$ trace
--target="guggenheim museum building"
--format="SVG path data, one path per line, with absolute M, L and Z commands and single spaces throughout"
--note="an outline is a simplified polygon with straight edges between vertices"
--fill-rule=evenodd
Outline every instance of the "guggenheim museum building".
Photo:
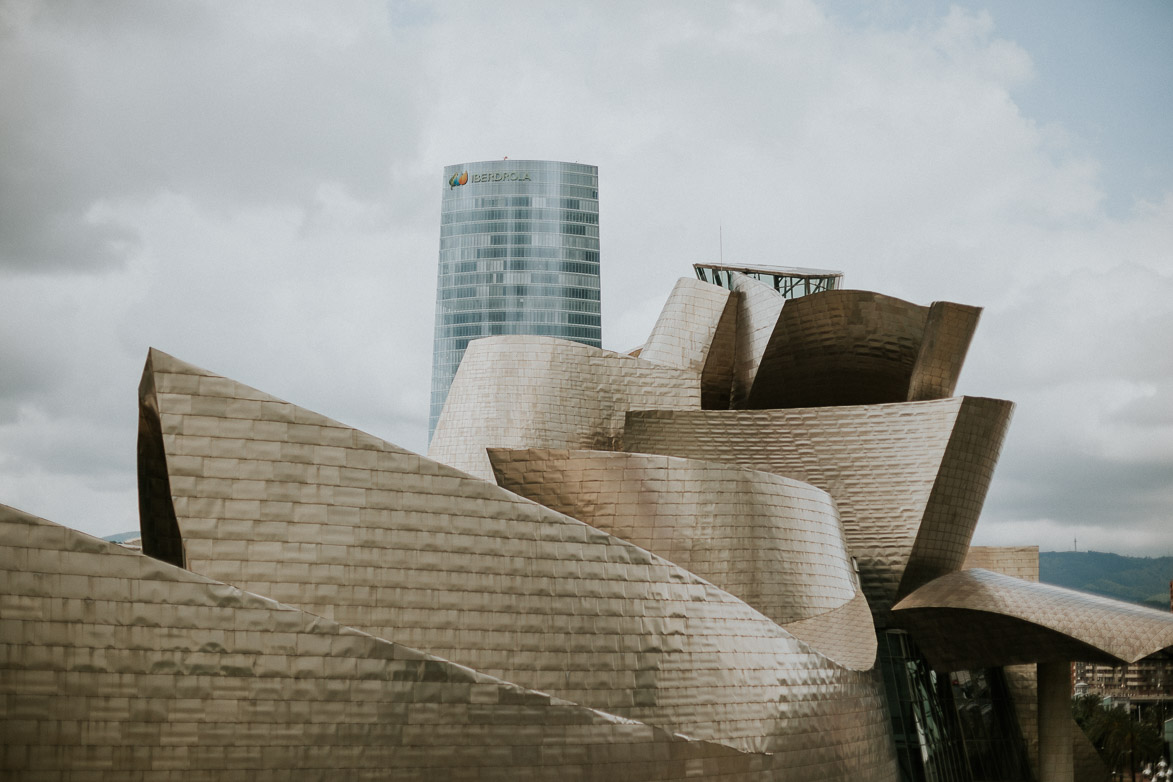
M 972 548 L 970 544 L 1012 412 L 1008 401 L 955 395 L 955 386 L 981 310 L 949 301 L 919 305 L 874 292 L 844 289 L 838 276 L 782 291 L 777 271 L 708 266 L 677 282 L 645 344 L 626 354 L 552 336 L 502 333 L 467 343 L 425 457 L 152 348 L 140 382 L 137 454 L 142 552 L 130 550 L 0 505 L 0 778 L 7 780 L 173 780 L 177 782 L 265 782 L 269 780 L 683 780 L 845 782 L 1099 779 L 1104 772 L 1070 714 L 1070 660 L 1132 662 L 1173 647 L 1173 615 L 1038 583 L 1037 549 Z

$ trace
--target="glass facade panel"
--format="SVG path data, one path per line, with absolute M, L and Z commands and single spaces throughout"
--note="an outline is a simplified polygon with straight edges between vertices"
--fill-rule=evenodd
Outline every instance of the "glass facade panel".
M 429 428 L 429 442 L 468 342 L 479 337 L 507 334 L 552 336 L 601 347 L 597 166 L 549 161 L 503 160 L 447 166 L 444 173 Z
M 932 669 L 908 634 L 900 630 L 880 630 L 879 635 L 879 664 L 884 680 L 901 774 L 902 782 L 1028 782 L 1032 779 L 1026 749 L 1003 671 L 999 668 L 941 674 Z
M 898 630 L 879 631 L 879 663 L 883 675 L 901 774 L 903 782 L 974 782 L 972 776 L 948 678 L 933 671 L 907 634 Z
M 999 667 L 972 671 L 959 671 L 951 674 L 953 694 L 971 768 L 976 782 L 1028 782 L 1031 778 L 1026 749 L 1003 671 Z

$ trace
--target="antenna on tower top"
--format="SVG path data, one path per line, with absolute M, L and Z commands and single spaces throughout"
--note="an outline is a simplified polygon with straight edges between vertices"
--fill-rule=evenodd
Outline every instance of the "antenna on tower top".
M 721 263 L 723 264 L 723 226 L 719 222 L 719 258 Z

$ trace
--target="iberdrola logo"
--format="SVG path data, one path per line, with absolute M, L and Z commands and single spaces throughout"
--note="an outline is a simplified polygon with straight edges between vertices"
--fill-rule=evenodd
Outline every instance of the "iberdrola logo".
M 468 180 L 468 173 L 466 171 L 459 174 L 455 174 L 449 181 L 450 189 L 453 189 L 457 186 L 461 186 L 466 184 Z

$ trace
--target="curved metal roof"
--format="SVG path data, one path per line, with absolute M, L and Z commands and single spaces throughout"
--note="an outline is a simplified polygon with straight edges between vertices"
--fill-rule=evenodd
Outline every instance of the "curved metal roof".
M 915 590 L 892 608 L 893 621 L 910 632 L 931 663 L 941 671 L 1010 664 L 1072 660 L 1117 664 L 1133 662 L 1173 646 L 1173 614 L 1051 585 L 1028 581 L 982 569 L 971 569 L 944 575 Z

